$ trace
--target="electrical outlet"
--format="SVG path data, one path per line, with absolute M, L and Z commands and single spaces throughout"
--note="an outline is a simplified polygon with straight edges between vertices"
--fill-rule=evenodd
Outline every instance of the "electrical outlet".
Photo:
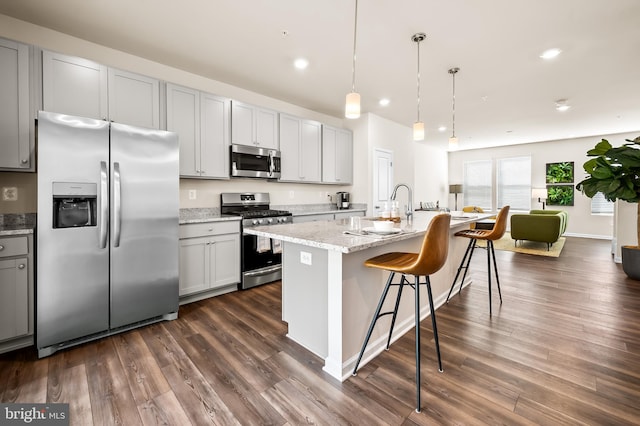
M 300 262 L 303 264 L 308 265 L 312 265 L 312 254 L 308 252 L 301 251 L 300 254 Z
M 196 200 L 197 196 L 197 191 L 195 189 L 191 189 L 190 191 L 189 189 L 189 200 Z
M 289 192 L 289 198 L 292 199 L 294 198 L 294 192 L 295 191 L 291 190 Z
M 2 196 L 3 201 L 17 201 L 18 197 L 18 191 L 17 187 L 3 187 Z

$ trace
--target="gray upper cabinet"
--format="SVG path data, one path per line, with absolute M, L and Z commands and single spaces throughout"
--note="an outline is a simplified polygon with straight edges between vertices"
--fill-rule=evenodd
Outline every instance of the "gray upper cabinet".
M 0 39 L 0 170 L 14 170 L 33 171 L 33 161 L 31 156 L 33 145 L 30 134 L 29 105 L 30 99 L 29 46 L 8 40 Z
M 323 125 L 322 132 L 322 182 L 326 183 L 343 184 L 351 184 L 353 180 L 353 143 L 352 132 L 348 130 L 336 128 L 331 126 Z
M 280 113 L 280 122 L 281 181 L 302 182 L 316 183 L 321 182 L 321 123 L 296 117 Z
M 160 93 L 158 80 L 153 78 L 116 69 L 108 68 L 108 99 L 109 117 L 111 121 L 147 128 L 160 129 L 159 99 Z
M 178 132 L 180 147 L 180 175 L 184 177 L 207 178 L 229 178 L 229 115 L 230 103 L 229 99 L 172 84 L 167 84 L 167 130 Z
M 145 76 L 109 68 L 103 65 L 81 58 L 43 51 L 43 108 L 47 111 L 114 121 L 137 126 L 156 129 L 160 127 L 159 98 L 159 81 Z
M 236 144 L 258 146 L 263 148 L 278 149 L 278 112 L 276 111 L 235 101 L 231 101 L 231 143 Z

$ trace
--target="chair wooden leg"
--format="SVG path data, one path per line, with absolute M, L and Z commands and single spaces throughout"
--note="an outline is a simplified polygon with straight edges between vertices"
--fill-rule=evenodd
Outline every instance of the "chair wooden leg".
M 473 249 L 475 248 L 475 239 L 470 239 L 466 250 L 453 281 L 449 292 L 446 301 L 447 304 L 457 281 L 459 276 L 462 269 L 466 269 L 465 270 L 460 286 L 459 294 L 460 294 L 468 269 L 469 264 L 473 253 Z M 467 260 L 468 255 L 468 260 L 465 266 L 465 260 Z
M 416 349 L 415 347 L 416 355 L 416 412 L 420 413 L 421 409 L 421 397 L 420 393 L 421 385 L 420 362 L 420 311 L 419 288 L 419 276 L 415 276 L 415 341 Z
M 352 375 L 356 376 L 357 370 L 375 325 L 377 321 L 381 316 L 380 312 L 382 308 L 392 282 L 393 277 L 395 276 L 395 272 L 391 272 L 388 279 L 382 295 L 380 299 L 370 325 L 367 333 L 362 347 L 356 363 L 353 370 Z

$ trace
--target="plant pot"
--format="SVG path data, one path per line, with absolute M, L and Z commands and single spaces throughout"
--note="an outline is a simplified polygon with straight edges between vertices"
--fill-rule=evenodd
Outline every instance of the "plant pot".
M 640 248 L 636 246 L 621 246 L 622 256 L 622 260 L 623 270 L 629 278 L 636 280 L 640 280 Z

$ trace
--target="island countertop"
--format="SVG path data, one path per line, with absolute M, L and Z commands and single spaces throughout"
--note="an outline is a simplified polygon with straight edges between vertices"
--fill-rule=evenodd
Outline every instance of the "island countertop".
M 244 233 L 271 238 L 303 245 L 346 253 L 350 253 L 407 239 L 416 237 L 424 234 L 432 218 L 441 213 L 429 211 L 419 211 L 414 213 L 414 220 L 410 223 L 405 220 L 395 226 L 402 232 L 388 236 L 381 236 L 372 234 L 359 236 L 344 233 L 350 231 L 350 219 L 344 219 L 332 221 L 321 221 L 274 225 L 246 228 Z M 452 212 L 451 228 L 477 221 L 491 216 L 491 214 Z M 362 218 L 361 225 L 363 229 L 373 227 L 372 221 Z

